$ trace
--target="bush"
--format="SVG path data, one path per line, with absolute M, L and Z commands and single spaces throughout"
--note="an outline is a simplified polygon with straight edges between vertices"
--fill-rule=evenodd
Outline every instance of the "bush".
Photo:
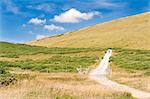
M 3 75 L 7 73 L 6 68 L 7 67 L 0 66 L 0 75 Z
M 131 93 L 123 92 L 125 93 L 118 94 L 114 94 L 114 98 L 112 99 L 137 99 L 133 97 Z

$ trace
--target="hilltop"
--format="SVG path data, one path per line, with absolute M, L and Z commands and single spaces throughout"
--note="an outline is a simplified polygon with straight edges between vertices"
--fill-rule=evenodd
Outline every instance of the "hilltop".
M 147 13 L 144 13 L 136 15 L 123 18 L 100 24 L 95 24 L 97 25 L 92 26 L 82 29 L 77 30 L 69 33 L 67 33 L 60 35 L 44 38 L 39 40 L 35 40 L 30 42 L 28 42 L 25 44 L 33 45 L 51 47 L 76 47 L 80 48 L 97 47 L 103 48 L 114 47 L 122 48 L 141 49 L 150 49 L 150 43 L 149 45 L 150 39 L 149 40 L 150 34 L 150 24 L 149 17 L 150 19 L 150 14 L 149 12 L 145 12 Z

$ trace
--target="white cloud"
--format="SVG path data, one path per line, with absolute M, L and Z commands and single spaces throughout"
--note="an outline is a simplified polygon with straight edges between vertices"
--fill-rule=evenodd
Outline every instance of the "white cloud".
M 45 25 L 44 28 L 45 29 L 50 30 L 48 31 L 59 30 L 64 30 L 64 28 L 60 26 L 57 26 L 53 24 L 49 25 Z
M 47 37 L 48 36 L 42 35 L 37 35 L 36 38 L 37 40 L 40 39 Z
M 53 3 L 39 3 L 41 4 L 31 5 L 26 6 L 30 9 L 34 9 L 46 12 L 53 12 L 55 8 L 55 4 Z
M 28 23 L 36 25 L 40 25 L 46 23 L 46 19 L 43 20 L 38 18 L 33 18 L 31 19 L 30 19 Z
M 26 24 L 22 24 L 22 27 L 26 27 Z
M 13 0 L 2 0 L 2 4 L 3 2 L 6 7 L 6 11 L 11 12 L 15 14 L 20 14 L 19 8 L 15 5 L 16 4 L 11 1 Z
M 100 15 L 100 13 L 96 11 L 93 12 L 83 13 L 73 8 L 69 10 L 57 16 L 56 17 L 55 15 L 53 20 L 57 22 L 64 23 L 77 23 L 81 21 L 82 20 L 88 20 L 94 17 L 95 16 Z
M 30 30 L 28 33 L 30 34 L 34 34 L 33 31 Z

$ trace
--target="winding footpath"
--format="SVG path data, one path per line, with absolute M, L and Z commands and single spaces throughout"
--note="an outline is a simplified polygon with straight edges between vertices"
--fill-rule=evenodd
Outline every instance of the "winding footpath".
M 130 86 L 123 85 L 108 79 L 106 76 L 108 73 L 109 68 L 108 70 L 109 59 L 112 54 L 112 50 L 110 49 L 109 49 L 102 60 L 100 64 L 96 69 L 92 70 L 89 74 L 89 78 L 94 80 L 101 84 L 114 89 L 118 91 L 127 92 L 131 93 L 133 97 L 140 99 L 150 99 L 150 93 L 146 92 L 133 88 L 129 87 Z

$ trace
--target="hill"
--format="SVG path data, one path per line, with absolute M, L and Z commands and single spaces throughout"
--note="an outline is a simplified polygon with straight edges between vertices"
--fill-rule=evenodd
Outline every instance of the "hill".
M 22 99 L 22 98 L 31 99 L 39 98 L 58 99 L 76 99 L 89 97 L 92 98 L 103 97 L 101 98 L 110 97 L 116 99 L 124 97 L 132 99 L 134 99 L 131 95 L 130 93 L 123 92 L 119 92 L 101 85 L 89 79 L 87 75 L 81 75 L 76 73 L 76 68 L 82 67 L 87 68 L 91 68 L 100 62 L 98 61 L 100 56 L 101 58 L 104 52 L 104 50 L 103 49 L 91 48 L 51 48 L 32 46 L 21 44 L 15 44 L 4 42 L 0 42 L 0 97 L 3 99 L 11 99 L 11 97 Z M 97 88 L 96 90 L 94 89 Z
M 112 47 L 126 48 L 137 49 L 150 49 L 150 43 L 149 45 L 150 39 L 150 23 L 149 19 L 150 17 L 150 13 L 148 12 L 145 13 L 136 15 L 123 18 L 100 24 L 95 24 L 97 25 L 92 26 L 82 29 L 60 35 L 55 36 L 51 37 L 44 38 L 39 40 L 35 40 L 30 42 L 28 42 L 25 44 L 33 45 L 51 47 L 76 47 L 80 48 L 95 47 L 105 48 Z
M 15 44 L 4 42 L 0 42 L 0 67 L 3 67 L 1 71 L 1 68 L 0 71 L 0 75 L 2 70 L 3 72 L 4 70 L 3 68 L 12 67 L 18 67 L 24 69 L 29 69 L 34 71 L 49 72 L 76 72 L 76 68 L 82 67 L 86 67 L 93 66 L 97 61 L 95 60 L 98 60 L 98 56 L 96 55 L 101 55 L 102 51 L 102 49 L 94 48 L 95 49 L 87 48 L 50 48 L 34 46 L 30 46 L 22 44 Z
M 0 42 L 0 85 L 2 80 L 3 79 L 7 78 L 6 79 L 10 77 L 15 74 L 12 72 L 19 72 L 15 70 L 21 69 L 21 71 L 20 72 L 28 70 L 34 72 L 63 73 L 76 73 L 77 71 L 76 69 L 81 67 L 83 68 L 87 68 L 91 69 L 98 65 L 102 57 L 107 49 L 95 48 L 49 48 L 37 46 L 32 46 L 21 44 L 15 44 L 4 42 Z M 150 50 L 140 50 L 130 49 L 114 48 L 113 51 L 113 55 L 111 58 L 111 63 L 110 65 L 113 72 L 111 76 L 110 74 L 110 79 L 114 80 L 120 83 L 129 85 L 130 86 L 143 90 L 150 92 L 149 84 L 146 83 L 149 82 L 150 72 Z M 23 78 L 27 75 L 14 75 L 15 79 L 18 79 Z

